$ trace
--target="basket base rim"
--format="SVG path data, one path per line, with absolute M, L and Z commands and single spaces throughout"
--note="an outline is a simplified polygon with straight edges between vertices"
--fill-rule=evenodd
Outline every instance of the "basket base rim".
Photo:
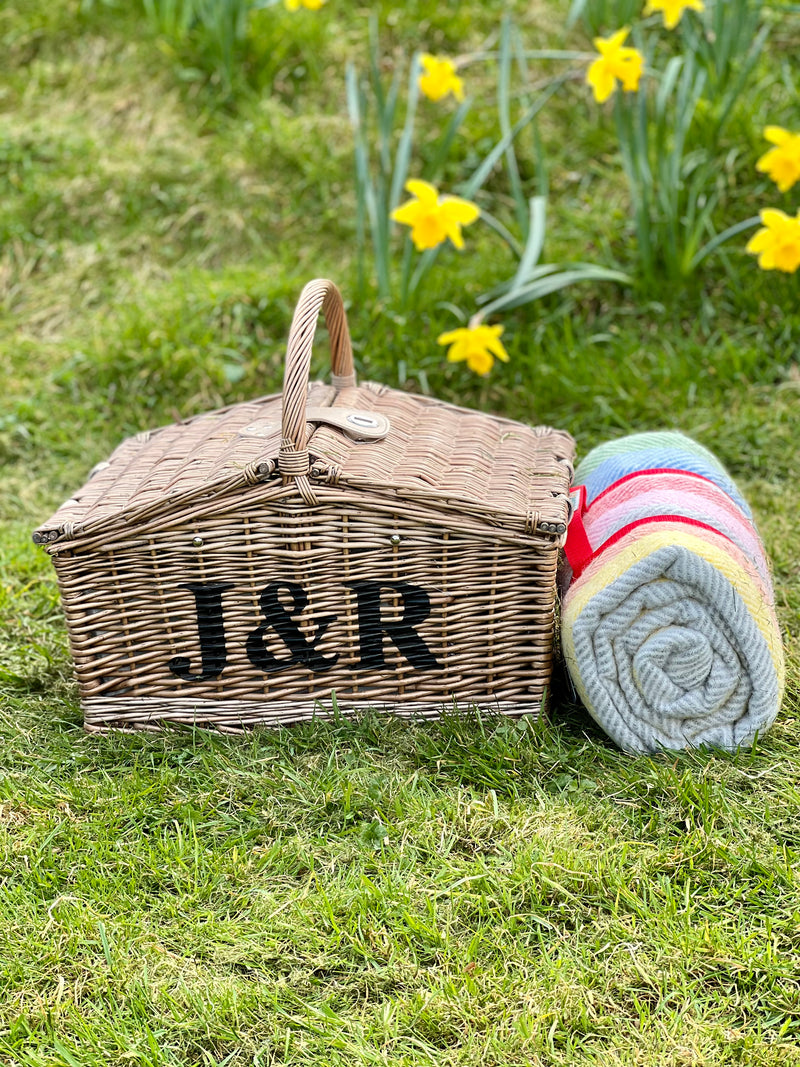
M 540 718 L 544 713 L 545 698 L 536 699 L 531 697 L 519 701 L 501 700 L 488 696 L 459 701 L 455 697 L 449 700 L 393 703 L 377 700 L 337 700 L 335 704 L 318 700 L 280 701 L 226 700 L 223 705 L 218 701 L 179 697 L 107 697 L 83 698 L 80 703 L 84 713 L 84 730 L 93 733 L 104 733 L 112 730 L 135 731 L 156 731 L 171 725 L 208 728 L 227 733 L 242 733 L 255 727 L 279 727 L 317 719 L 326 720 L 351 717 L 359 712 L 369 710 L 387 713 L 406 719 L 436 719 L 444 715 L 464 715 L 477 711 L 482 714 Z

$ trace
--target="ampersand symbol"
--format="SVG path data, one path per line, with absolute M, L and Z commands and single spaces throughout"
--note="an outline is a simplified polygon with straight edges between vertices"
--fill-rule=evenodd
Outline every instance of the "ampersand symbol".
M 306 639 L 292 616 L 302 614 L 308 603 L 307 593 L 299 583 L 283 581 L 270 583 L 260 596 L 260 604 L 266 622 L 249 634 L 246 644 L 247 657 L 257 669 L 267 673 L 279 672 L 297 664 L 303 665 L 315 673 L 321 673 L 331 669 L 339 658 L 338 652 L 326 657 L 318 651 L 317 646 L 330 625 L 338 616 L 331 615 L 316 619 L 316 631 L 310 640 Z M 291 654 L 288 658 L 279 659 L 265 646 L 264 637 L 272 628 Z M 292 597 L 291 608 L 286 608 L 279 598 L 279 593 L 282 589 Z

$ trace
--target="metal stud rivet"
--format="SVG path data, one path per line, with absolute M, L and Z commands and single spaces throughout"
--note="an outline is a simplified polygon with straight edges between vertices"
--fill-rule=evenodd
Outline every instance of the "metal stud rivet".
M 192 545 L 197 548 L 202 547 L 204 543 L 203 538 L 199 536 L 195 536 L 192 540 Z
M 393 533 L 390 537 L 390 543 L 393 545 L 398 545 L 401 541 L 401 535 L 398 533 Z

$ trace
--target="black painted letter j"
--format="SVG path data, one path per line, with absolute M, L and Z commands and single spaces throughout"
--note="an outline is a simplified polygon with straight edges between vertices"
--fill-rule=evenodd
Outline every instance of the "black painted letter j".
M 233 583 L 185 583 L 177 588 L 187 589 L 194 594 L 201 656 L 201 666 L 200 673 L 192 673 L 190 659 L 183 656 L 174 657 L 168 665 L 170 671 L 185 681 L 203 681 L 218 678 L 227 664 L 227 656 L 222 607 L 222 595 L 224 591 L 233 588 Z

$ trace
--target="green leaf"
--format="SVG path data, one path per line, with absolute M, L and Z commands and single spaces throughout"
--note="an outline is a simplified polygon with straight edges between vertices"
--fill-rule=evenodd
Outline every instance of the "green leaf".
M 435 181 L 443 166 L 465 117 L 471 106 L 471 98 L 466 98 L 459 106 L 452 116 L 438 144 L 430 165 L 431 180 Z
M 460 188 L 460 194 L 470 200 L 487 180 L 497 162 L 503 155 L 507 147 L 519 133 L 544 107 L 550 99 L 570 76 L 566 74 L 556 78 L 542 93 L 535 103 L 529 108 L 506 135 L 502 137 L 479 165 L 468 180 Z
M 419 94 L 420 52 L 413 55 L 410 65 L 405 125 L 398 145 L 393 172 L 388 206 L 389 214 L 398 206 L 401 194 L 406 181 L 413 145 L 414 124 Z
M 547 201 L 545 196 L 535 196 L 529 200 L 529 217 L 527 241 L 516 273 L 512 282 L 512 289 L 528 280 L 531 272 L 538 262 L 543 250 L 546 230 L 546 215 Z
M 620 271 L 589 265 L 578 265 L 574 269 L 564 270 L 512 291 L 482 308 L 482 315 L 487 316 L 501 310 L 509 310 L 534 301 L 578 282 L 591 281 L 612 281 L 622 284 L 631 284 L 630 276 Z
M 495 217 L 486 210 L 481 210 L 480 219 L 502 238 L 512 251 L 516 257 L 520 257 L 523 253 L 522 246 L 503 224 Z
M 501 134 L 509 140 L 504 151 L 511 193 L 514 200 L 517 219 L 521 231 L 524 237 L 527 229 L 527 205 L 522 189 L 522 184 L 513 143 L 514 138 L 510 136 L 512 127 L 510 116 L 510 88 L 512 23 L 508 17 L 504 17 L 501 26 L 501 36 L 498 69 L 498 112 Z
M 730 239 L 760 223 L 760 216 L 755 216 L 734 224 L 715 236 L 702 247 L 690 262 L 690 272 L 692 271 L 719 247 Z
M 510 279 L 503 282 L 477 297 L 476 302 L 479 306 L 488 303 L 503 294 L 507 294 L 516 288 L 521 288 L 521 285 L 514 286 L 514 279 Z M 558 264 L 544 264 L 534 268 L 529 272 L 524 281 L 524 285 L 562 269 Z

